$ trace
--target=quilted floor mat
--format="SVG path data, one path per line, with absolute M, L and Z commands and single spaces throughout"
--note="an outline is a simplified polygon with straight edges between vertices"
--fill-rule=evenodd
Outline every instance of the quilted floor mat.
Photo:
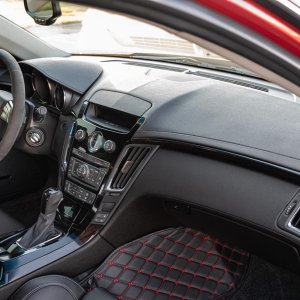
M 249 254 L 242 250 L 233 248 L 214 239 L 207 235 L 189 228 L 173 228 L 154 233 L 129 243 L 113 252 L 95 273 L 94 278 L 94 287 L 101 287 L 106 289 L 118 299 L 155 299 L 159 300 L 170 299 L 222 299 L 233 292 L 237 287 L 246 270 L 249 259 Z

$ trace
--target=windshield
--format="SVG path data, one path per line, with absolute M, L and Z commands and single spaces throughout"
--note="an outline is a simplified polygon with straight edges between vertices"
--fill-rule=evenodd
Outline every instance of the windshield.
M 24 9 L 23 1 L 17 0 L 0 0 L 0 14 L 38 37 L 44 41 L 62 50 L 71 54 L 82 55 L 116 55 L 181 63 L 189 65 L 195 65 L 208 68 L 217 69 L 254 76 L 254 74 L 223 58 L 197 45 L 168 32 L 158 27 L 126 16 L 82 6 L 61 2 L 62 15 L 53 26 L 42 26 L 35 24 L 33 20 L 27 15 Z

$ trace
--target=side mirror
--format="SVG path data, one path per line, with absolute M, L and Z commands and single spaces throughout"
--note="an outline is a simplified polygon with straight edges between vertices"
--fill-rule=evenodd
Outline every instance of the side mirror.
M 57 18 L 61 16 L 61 10 L 59 2 L 55 1 L 39 0 L 24 0 L 24 4 L 27 14 L 33 18 L 35 22 L 36 23 L 40 25 L 49 25 L 54 24 L 57 19 Z

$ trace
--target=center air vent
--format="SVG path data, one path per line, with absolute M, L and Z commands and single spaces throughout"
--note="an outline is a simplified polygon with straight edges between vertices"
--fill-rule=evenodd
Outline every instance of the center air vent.
M 296 229 L 300 231 L 300 210 L 298 210 L 292 219 L 290 223 L 291 226 Z
M 130 146 L 126 149 L 114 175 L 113 176 L 110 184 L 109 189 L 114 190 L 121 190 L 125 188 L 130 179 L 137 175 L 139 170 L 141 170 L 148 160 L 153 152 L 153 147 L 146 145 L 137 145 L 133 146 Z

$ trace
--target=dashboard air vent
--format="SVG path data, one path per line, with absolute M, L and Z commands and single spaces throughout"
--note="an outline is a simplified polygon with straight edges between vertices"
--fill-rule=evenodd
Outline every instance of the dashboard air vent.
M 110 188 L 115 190 L 119 190 L 123 189 L 138 169 L 142 162 L 144 162 L 146 158 L 150 153 L 152 148 L 148 146 L 130 146 L 127 150 L 117 169 L 116 173 L 115 173 L 111 182 Z
M 188 72 L 188 74 L 190 74 L 203 77 L 210 78 L 212 79 L 221 81 L 226 82 L 233 84 L 242 86 L 258 90 L 265 92 L 269 92 L 269 89 L 263 86 L 253 83 L 250 82 L 237 79 L 230 78 L 228 77 L 211 74 L 205 72 L 197 71 L 195 72 Z
M 156 69 L 166 70 L 170 71 L 179 72 L 184 72 L 188 70 L 185 68 L 176 67 L 163 65 L 150 63 L 138 62 L 125 62 L 125 64 L 133 65 L 142 67 L 146 67 Z
M 291 224 L 293 227 L 299 230 L 300 230 L 300 211 L 299 209 L 292 219 Z

